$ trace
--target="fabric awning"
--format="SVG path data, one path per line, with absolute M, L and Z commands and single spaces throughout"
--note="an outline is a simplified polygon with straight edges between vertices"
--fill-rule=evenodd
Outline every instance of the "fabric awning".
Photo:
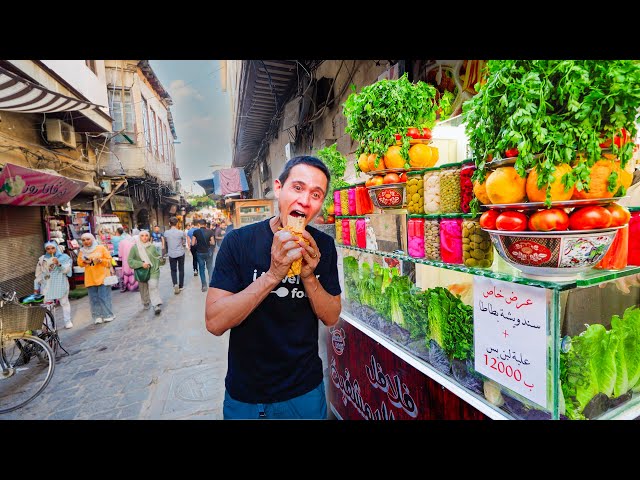
M 73 111 L 102 108 L 102 106 L 83 100 L 63 95 L 45 88 L 27 80 L 1 67 L 0 68 L 0 110 L 12 111 L 26 113 L 47 113 Z
M 205 191 L 209 195 L 214 194 L 220 197 L 236 194 L 249 190 L 245 172 L 243 168 L 229 168 L 214 171 L 212 179 L 195 180 Z

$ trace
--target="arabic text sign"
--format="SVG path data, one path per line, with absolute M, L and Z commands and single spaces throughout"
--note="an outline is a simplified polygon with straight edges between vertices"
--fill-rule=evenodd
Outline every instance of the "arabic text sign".
M 30 206 L 59 205 L 67 203 L 77 195 L 87 183 L 87 182 L 72 179 L 62 176 L 52 174 L 7 163 L 0 174 L 0 204 L 19 206 Z
M 543 288 L 520 285 L 489 278 L 474 276 L 474 336 L 475 370 L 541 406 L 547 408 L 547 315 L 546 292 Z

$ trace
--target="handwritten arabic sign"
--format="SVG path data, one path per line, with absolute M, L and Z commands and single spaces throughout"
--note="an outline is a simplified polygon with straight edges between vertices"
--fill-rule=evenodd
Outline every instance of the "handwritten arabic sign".
M 539 288 L 511 283 L 489 278 L 474 276 L 474 335 L 475 369 L 482 374 L 541 406 L 547 408 L 547 313 L 546 290 Z
M 0 174 L 0 204 L 6 204 L 16 206 L 32 206 L 59 205 L 67 203 L 77 195 L 88 182 L 68 178 L 7 163 Z

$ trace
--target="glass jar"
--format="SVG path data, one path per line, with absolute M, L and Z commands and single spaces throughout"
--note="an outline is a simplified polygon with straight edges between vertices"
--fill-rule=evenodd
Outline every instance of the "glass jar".
M 420 170 L 419 171 L 407 172 L 406 189 L 406 195 L 407 209 L 410 214 L 418 215 L 424 213 L 424 183 L 422 177 L 424 171 Z
M 440 213 L 440 206 L 441 202 L 440 193 L 440 168 L 428 168 L 423 170 L 424 206 L 424 214 L 433 214 Z
M 468 267 L 487 268 L 491 266 L 493 262 L 493 247 L 489 233 L 482 229 L 479 222 L 479 216 L 475 216 L 471 214 L 464 214 L 462 224 L 462 254 L 463 264 Z
M 629 223 L 628 258 L 628 265 L 640 266 L 640 207 L 628 207 L 631 214 L 631 217 Z
M 629 248 L 628 244 L 629 240 L 629 225 L 626 225 L 617 231 L 612 243 L 603 258 L 593 267 L 597 269 L 614 270 L 622 270 L 628 265 L 628 254 Z
M 358 218 L 356 221 L 356 228 L 357 246 L 360 248 L 365 249 L 367 248 L 366 231 L 366 218 Z
M 339 189 L 338 189 L 333 191 L 334 198 L 334 215 L 337 216 L 341 216 L 342 214 L 340 191 Z
M 424 219 L 422 215 L 411 215 L 407 222 L 408 241 L 407 245 L 408 255 L 414 258 L 425 258 L 425 252 L 424 225 Z
M 348 199 L 348 215 L 356 215 L 356 191 L 355 187 L 351 187 L 347 189 Z
M 425 259 L 436 261 L 441 261 L 440 252 L 440 215 L 429 214 L 424 216 L 424 239 Z
M 460 186 L 460 163 L 442 165 L 440 169 L 440 209 L 441 213 L 456 213 L 460 212 L 461 195 Z
M 378 250 L 378 246 L 376 237 L 375 232 L 372 226 L 369 217 L 365 218 L 366 232 L 366 249 L 371 250 Z
M 359 216 L 368 214 L 373 213 L 373 204 L 369 195 L 368 189 L 363 184 L 356 186 L 356 215 Z
M 463 213 L 470 213 L 470 202 L 473 198 L 473 183 L 471 178 L 476 169 L 475 163 L 473 159 L 463 161 L 460 171 L 460 193 L 461 197 L 460 208 Z
M 440 216 L 440 254 L 442 262 L 450 264 L 463 264 L 462 249 L 462 214 L 444 214 Z
M 339 244 L 343 244 L 342 229 L 342 219 L 337 217 L 335 219 L 335 238 L 337 243 Z
M 343 245 L 351 246 L 350 226 L 349 219 L 347 218 L 342 218 L 341 223 L 342 221 L 342 241 Z
M 340 196 L 341 212 L 343 216 L 349 215 L 349 209 L 348 192 L 348 188 L 344 188 L 340 190 Z
M 356 223 L 357 219 L 355 218 L 350 218 L 349 221 L 349 225 L 350 245 L 353 246 L 357 246 L 357 234 Z

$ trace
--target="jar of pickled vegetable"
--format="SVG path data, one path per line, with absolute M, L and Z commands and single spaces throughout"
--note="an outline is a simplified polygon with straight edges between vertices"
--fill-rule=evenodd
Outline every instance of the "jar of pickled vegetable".
M 440 169 L 436 167 L 437 168 L 428 168 L 423 171 L 424 205 L 424 213 L 429 214 L 433 214 L 440 213 L 440 206 L 441 202 L 440 191 Z
M 359 216 L 374 212 L 373 211 L 373 206 L 367 189 L 364 184 L 355 186 L 356 208 L 356 215 Z M 368 206 L 371 205 L 371 207 Z
M 343 244 L 342 229 L 342 219 L 337 217 L 335 219 L 335 238 L 337 243 L 339 244 Z
M 473 159 L 462 161 L 460 172 L 460 193 L 461 197 L 460 208 L 463 213 L 470 213 L 470 202 L 473 198 L 473 184 L 471 178 L 476 169 L 475 163 Z
M 425 259 L 436 261 L 441 261 L 440 252 L 440 216 L 434 214 L 424 215 L 424 239 Z
M 407 247 L 408 255 L 414 258 L 425 258 L 424 219 L 422 215 L 411 215 L 407 221 L 408 241 Z
M 406 189 L 406 193 L 407 209 L 410 214 L 422 214 L 424 211 L 424 185 L 422 177 L 424 171 L 420 170 L 418 171 L 407 172 Z
M 349 221 L 350 246 L 357 246 L 357 234 L 356 223 L 357 219 L 355 218 L 350 218 Z
M 628 207 L 631 214 L 631 217 L 629 223 L 628 258 L 628 265 L 640 266 L 640 207 Z
M 479 217 L 471 214 L 464 214 L 462 224 L 462 247 L 463 265 L 470 267 L 489 268 L 493 262 L 493 247 L 489 233 L 481 228 L 479 222 Z
M 373 227 L 371 225 L 369 217 L 365 218 L 366 232 L 366 249 L 371 250 L 378 250 L 378 246 L 377 241 Z
M 342 241 L 343 245 L 351 246 L 350 225 L 349 218 L 342 218 L 341 223 L 342 221 Z
M 440 216 L 440 256 L 442 262 L 450 264 L 463 264 L 462 249 L 462 214 L 444 214 Z
M 342 214 L 341 202 L 340 191 L 341 190 L 337 189 L 333 191 L 334 205 L 334 215 L 337 216 L 341 216 Z
M 348 208 L 349 210 L 348 215 L 356 215 L 356 189 L 355 187 L 351 187 L 347 189 L 348 197 Z
M 461 197 L 460 184 L 460 163 L 453 163 L 451 164 L 446 164 L 441 166 L 440 173 L 440 211 L 443 213 L 456 213 L 460 212 Z
M 356 221 L 356 228 L 357 246 L 360 248 L 365 249 L 367 248 L 366 233 L 366 220 L 368 219 L 362 218 L 358 218 Z
M 349 210 L 348 189 L 344 188 L 340 190 L 340 197 L 341 211 L 343 216 L 349 215 Z

